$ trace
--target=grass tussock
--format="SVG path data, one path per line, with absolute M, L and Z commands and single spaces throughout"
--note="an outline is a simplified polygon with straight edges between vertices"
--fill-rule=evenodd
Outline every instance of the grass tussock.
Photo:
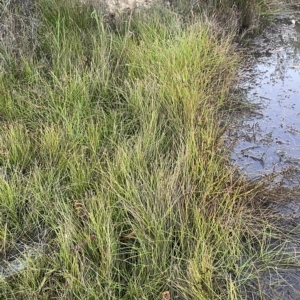
M 255 33 L 260 29 L 261 25 L 262 17 L 273 12 L 280 2 L 276 0 L 264 0 L 260 1 L 252 0 L 248 1 L 242 0 L 195 0 L 172 0 L 170 1 L 164 1 L 177 12 L 183 15 L 187 19 L 193 19 L 204 15 L 210 18 L 214 17 L 214 23 L 218 24 L 223 30 L 235 30 L 241 33 Z
M 26 266 L 14 275 L 0 278 L 0 298 L 8 299 L 239 299 L 253 273 L 244 271 L 252 268 L 242 258 L 254 256 L 253 240 L 259 241 L 263 250 L 266 234 L 263 220 L 252 221 L 250 203 L 256 191 L 236 177 L 230 168 L 222 140 L 224 111 L 230 109 L 229 89 L 235 77 L 238 60 L 231 48 L 232 37 L 214 32 L 211 24 L 202 20 L 187 25 L 178 14 L 166 8 L 133 15 L 113 29 L 91 7 L 72 1 L 40 0 L 36 5 L 38 23 L 33 52 L 20 51 L 18 55 L 6 48 L 1 50 L 0 99 L 0 254 L 3 261 L 13 261 L 15 256 L 26 256 Z M 257 232 L 260 223 L 261 237 Z

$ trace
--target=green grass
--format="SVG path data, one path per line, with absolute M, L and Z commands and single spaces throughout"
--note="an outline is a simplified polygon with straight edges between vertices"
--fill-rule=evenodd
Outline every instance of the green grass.
M 41 0 L 37 6 L 39 25 L 36 30 L 36 39 L 34 52 L 20 51 L 18 56 L 4 48 L 0 78 L 0 255 L 3 260 L 11 260 L 14 253 L 20 251 L 20 243 L 35 248 L 37 253 L 26 259 L 27 263 L 25 269 L 8 278 L 0 278 L 0 297 L 4 299 L 162 299 L 162 293 L 168 291 L 173 299 L 241 299 L 248 283 L 258 275 L 251 267 L 254 261 L 264 261 L 271 255 L 265 251 L 269 226 L 261 216 L 255 216 L 251 204 L 258 190 L 238 177 L 230 167 L 222 138 L 225 129 L 222 125 L 231 108 L 230 88 L 235 76 L 239 60 L 231 48 L 232 36 L 215 32 L 211 23 L 201 20 L 184 23 L 180 15 L 166 8 L 155 9 L 134 15 L 118 23 L 113 29 L 91 8 L 67 1 Z M 257 255 L 257 240 L 262 250 Z

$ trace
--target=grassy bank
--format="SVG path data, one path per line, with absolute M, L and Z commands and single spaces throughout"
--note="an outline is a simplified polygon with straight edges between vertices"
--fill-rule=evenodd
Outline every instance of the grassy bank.
M 254 241 L 264 236 L 264 222 L 252 215 L 251 202 L 257 190 L 233 175 L 223 143 L 224 124 L 231 108 L 230 88 L 235 80 L 238 59 L 230 47 L 234 35 L 224 34 L 214 26 L 213 21 L 194 20 L 186 23 L 180 15 L 167 7 L 157 7 L 145 13 L 135 14 L 115 22 L 114 26 L 91 7 L 71 1 L 40 0 L 18 27 L 25 29 L 31 28 L 32 40 L 13 40 L 18 49 L 5 45 L 1 51 L 0 100 L 0 239 L 0 259 L 13 261 L 15 256 L 25 256 L 26 265 L 22 271 L 0 279 L 0 299 L 240 299 L 249 281 L 255 275 L 245 271 L 249 266 L 243 258 L 254 256 Z M 238 10 L 240 1 L 235 1 Z

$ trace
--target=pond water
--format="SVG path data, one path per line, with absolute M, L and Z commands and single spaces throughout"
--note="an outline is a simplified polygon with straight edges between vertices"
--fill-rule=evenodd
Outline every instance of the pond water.
M 241 77 L 240 87 L 247 101 L 257 107 L 251 113 L 247 112 L 239 119 L 239 123 L 231 127 L 228 134 L 230 140 L 235 143 L 232 149 L 231 156 L 232 160 L 247 177 L 252 179 L 275 172 L 300 168 L 300 23 L 294 20 L 300 17 L 294 10 L 293 14 L 289 14 L 276 20 L 276 26 L 272 26 L 261 35 L 253 40 L 247 52 L 247 63 L 240 73 Z M 299 183 L 298 177 L 293 172 L 293 177 L 284 179 L 289 181 L 289 185 Z
M 249 179 L 256 179 L 279 172 L 273 183 L 289 187 L 299 187 L 300 179 L 300 8 L 285 12 L 274 20 L 274 24 L 267 29 L 260 35 L 253 39 L 245 49 L 241 49 L 243 55 L 247 56 L 245 65 L 240 72 L 240 83 L 238 88 L 242 91 L 242 95 L 249 104 L 249 110 L 242 112 L 239 116 L 237 122 L 231 125 L 227 134 L 227 138 L 230 144 L 232 162 Z M 286 240 L 284 245 L 280 241 L 270 242 L 269 247 L 283 250 L 280 252 L 287 256 L 286 264 L 276 266 L 276 255 L 268 263 L 271 267 L 266 271 L 260 273 L 254 286 L 255 291 L 249 299 L 300 299 L 300 197 L 294 197 L 289 199 L 288 192 L 285 201 L 278 204 L 272 203 L 270 208 L 281 217 L 279 226 L 283 233 L 292 224 L 294 237 Z M 256 291 L 260 290 L 260 296 Z

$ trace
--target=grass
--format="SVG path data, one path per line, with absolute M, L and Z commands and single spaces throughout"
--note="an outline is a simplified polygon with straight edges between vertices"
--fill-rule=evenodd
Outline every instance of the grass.
M 13 261 L 14 255 L 26 257 L 26 264 L 22 271 L 0 280 L 0 298 L 8 299 L 239 299 L 245 295 L 248 285 L 257 277 L 256 262 L 266 262 L 273 254 L 266 250 L 272 226 L 250 205 L 260 189 L 238 178 L 230 165 L 223 143 L 224 123 L 231 108 L 230 88 L 235 79 L 239 61 L 231 46 L 233 35 L 222 34 L 209 22 L 202 19 L 185 22 L 179 13 L 162 7 L 134 14 L 117 22 L 113 29 L 92 7 L 72 1 L 40 0 L 35 8 L 37 22 L 29 22 L 27 28 L 34 28 L 34 42 L 22 46 L 17 54 L 8 47 L 1 49 L 0 100 L 0 217 L 0 255 L 3 260 Z

